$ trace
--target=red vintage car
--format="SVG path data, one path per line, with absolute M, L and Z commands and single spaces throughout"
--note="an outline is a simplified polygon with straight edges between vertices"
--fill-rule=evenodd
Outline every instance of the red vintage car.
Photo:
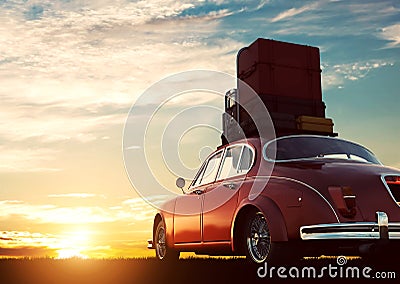
M 218 255 L 244 255 L 255 263 L 275 260 L 283 256 L 287 257 L 293 253 L 326 253 L 329 248 L 336 255 L 345 249 L 356 249 L 356 253 L 371 253 L 377 248 L 396 245 L 400 236 L 400 170 L 383 166 L 370 150 L 355 143 L 333 137 L 312 135 L 294 135 L 277 138 L 263 144 L 259 138 L 252 138 L 225 145 L 219 148 L 207 158 L 195 177 L 186 193 L 165 203 L 154 219 L 153 234 L 148 247 L 155 249 L 157 258 L 161 260 L 178 259 L 181 251 L 191 251 L 199 254 Z M 177 186 L 183 187 L 183 179 L 178 179 Z M 306 252 L 302 249 L 311 249 Z

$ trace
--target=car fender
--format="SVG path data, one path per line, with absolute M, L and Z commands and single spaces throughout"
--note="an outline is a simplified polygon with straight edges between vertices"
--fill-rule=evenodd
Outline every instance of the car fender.
M 271 236 L 271 240 L 274 242 L 283 242 L 288 240 L 286 225 L 285 221 L 281 212 L 279 208 L 273 200 L 263 195 L 259 195 L 256 199 L 250 200 L 247 198 L 242 201 L 237 208 L 231 225 L 231 237 L 232 249 L 235 250 L 234 245 L 234 233 L 235 225 L 239 225 L 236 221 L 244 212 L 252 208 L 256 208 L 262 212 L 267 220 Z
M 166 237 L 166 241 L 168 246 L 172 248 L 172 246 L 173 248 L 175 243 L 174 238 L 174 215 L 176 199 L 171 199 L 173 200 L 168 201 L 162 205 L 162 207 L 159 212 L 158 212 L 154 218 L 153 227 L 153 242 L 154 240 L 155 235 L 155 230 L 157 225 L 160 220 L 165 223 Z
M 280 176 L 269 176 L 268 184 L 259 195 L 265 198 L 270 199 L 280 213 L 286 229 L 286 237 L 291 240 L 300 238 L 300 234 L 299 231 L 301 226 L 322 223 L 332 223 L 339 222 L 337 214 L 327 198 L 317 190 L 304 182 L 291 178 Z M 256 177 L 260 180 L 268 177 Z M 318 215 L 314 213 L 318 211 Z M 250 202 L 254 203 L 255 200 Z
M 310 185 L 302 181 L 292 178 L 281 176 L 274 176 L 270 179 L 283 181 L 287 182 L 290 187 L 297 190 L 302 193 L 302 208 L 309 208 L 310 212 L 307 213 L 303 212 L 303 216 L 310 216 L 315 217 L 313 213 L 317 211 L 320 212 L 318 218 L 323 220 L 327 223 L 334 222 L 340 222 L 338 215 L 333 206 L 333 205 L 323 193 Z M 305 222 L 307 219 L 305 217 Z

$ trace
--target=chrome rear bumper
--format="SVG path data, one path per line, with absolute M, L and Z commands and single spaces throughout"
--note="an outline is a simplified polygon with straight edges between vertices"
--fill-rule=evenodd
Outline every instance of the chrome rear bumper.
M 400 239 L 400 223 L 389 223 L 388 217 L 386 212 L 376 212 L 377 222 L 365 222 L 343 223 L 320 224 L 307 226 L 302 226 L 300 229 L 300 236 L 302 240 L 331 240 L 348 239 L 352 240 L 359 239 L 381 240 L 396 239 Z

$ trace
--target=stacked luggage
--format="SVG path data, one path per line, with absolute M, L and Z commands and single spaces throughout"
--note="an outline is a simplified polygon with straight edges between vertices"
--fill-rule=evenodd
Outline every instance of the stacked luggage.
M 319 49 L 314 47 L 265 39 L 259 38 L 249 46 L 241 49 L 237 56 L 237 76 L 238 80 L 237 88 L 227 92 L 225 99 L 225 112 L 223 116 L 223 131 L 222 140 L 223 144 L 234 141 L 241 138 L 258 136 L 259 134 L 252 118 L 256 117 L 257 113 L 251 113 L 251 105 L 255 104 L 254 93 L 248 90 L 252 89 L 268 110 L 274 126 L 276 136 L 303 134 L 311 134 L 335 136 L 332 120 L 325 117 L 325 105 L 322 100 L 320 58 Z

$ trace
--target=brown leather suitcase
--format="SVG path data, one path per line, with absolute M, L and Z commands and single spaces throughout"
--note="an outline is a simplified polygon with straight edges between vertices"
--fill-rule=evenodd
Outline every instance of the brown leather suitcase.
M 280 96 L 320 101 L 322 100 L 321 81 L 321 75 L 319 49 L 315 47 L 271 40 L 259 38 L 249 46 L 244 48 L 239 51 L 237 59 L 237 77 L 253 88 L 256 93 L 261 94 Z M 246 97 L 240 96 L 239 98 L 245 101 Z

